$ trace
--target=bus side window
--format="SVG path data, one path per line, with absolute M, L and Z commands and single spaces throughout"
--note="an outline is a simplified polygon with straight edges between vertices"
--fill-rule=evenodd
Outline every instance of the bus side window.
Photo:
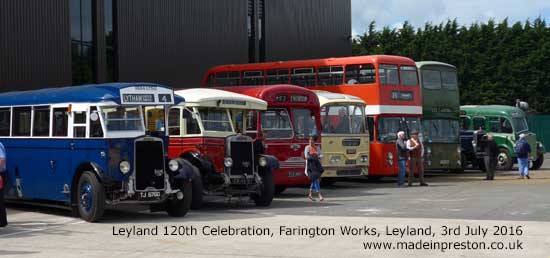
M 322 66 L 324 67 L 319 67 L 317 71 L 318 73 L 318 85 L 321 86 L 341 85 L 343 82 L 343 67 L 339 66 Z
M 492 132 L 500 133 L 501 131 L 501 126 L 500 121 L 498 117 L 490 117 L 486 120 L 488 120 L 489 127 L 489 131 Z
M 345 74 L 346 78 L 345 80 L 347 85 L 362 84 L 371 84 L 376 82 L 376 74 L 375 70 L 374 65 L 370 64 L 361 64 L 359 65 L 350 65 L 346 66 L 346 70 Z
M 68 135 L 68 113 L 67 108 L 54 108 L 53 111 L 53 117 L 52 136 L 57 137 L 67 137 Z
M 170 136 L 180 136 L 181 134 L 181 120 L 179 119 L 180 115 L 180 108 L 171 108 L 168 115 L 168 131 Z
M 485 130 L 485 118 L 479 117 L 474 117 L 473 120 L 473 129 L 476 130 L 482 129 Z
M 11 111 L 10 108 L 3 108 L 1 109 L 0 110 L 0 136 L 10 136 L 11 115 Z
M 374 122 L 374 118 L 372 117 L 367 117 L 367 123 L 369 134 L 369 138 L 371 142 L 374 141 L 374 127 L 375 129 Z
M 77 111 L 73 112 L 73 137 L 78 138 L 85 138 L 86 136 L 86 112 L 84 111 Z
M 14 136 L 30 136 L 31 118 L 31 107 L 17 107 L 13 108 L 13 113 L 12 134 Z
M 268 85 L 281 84 L 288 84 L 289 82 L 289 70 L 287 69 L 280 69 L 276 70 L 267 70 L 266 73 L 266 84 Z
M 97 107 L 93 106 L 95 107 L 91 107 L 90 112 L 90 137 L 98 138 L 102 138 L 103 136 L 103 132 L 99 116 L 99 111 L 98 113 Z
M 185 109 L 184 110 L 182 116 L 185 128 L 185 134 L 200 134 L 201 132 L 198 122 L 193 116 L 193 115 L 189 110 Z
M 501 129 L 502 133 L 513 133 L 513 129 L 511 123 L 509 119 L 502 117 L 500 119 Z
M 50 118 L 50 110 L 49 106 L 44 106 L 46 107 L 34 107 L 33 126 L 33 131 L 32 135 L 35 136 L 49 136 L 50 130 L 50 124 L 49 126 Z
M 297 85 L 300 86 L 311 86 L 315 85 L 315 77 L 314 68 L 310 67 L 312 68 L 297 68 L 293 69 L 293 73 L 291 77 L 291 84 Z
M 464 130 L 469 130 L 471 122 L 471 119 L 470 118 L 466 116 L 462 116 L 460 119 L 461 125 L 461 129 Z

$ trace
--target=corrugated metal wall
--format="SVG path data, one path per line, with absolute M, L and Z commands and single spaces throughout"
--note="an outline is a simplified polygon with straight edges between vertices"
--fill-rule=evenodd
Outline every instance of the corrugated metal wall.
M 542 142 L 544 145 L 547 152 L 550 152 L 550 130 L 547 128 L 550 128 L 550 115 L 538 115 L 534 116 L 529 116 L 528 118 L 529 130 L 537 134 L 537 140 Z
M 70 84 L 72 79 L 71 70 L 71 56 L 69 24 L 69 13 L 68 0 L 47 0 L 33 1 L 11 0 L 0 0 L 0 91 L 5 91 L 25 89 L 33 89 L 46 86 L 57 86 Z
M 351 55 L 351 0 L 265 0 L 265 7 L 266 61 L 330 57 L 347 56 Z
M 205 71 L 213 65 L 228 63 L 246 63 L 248 59 L 247 12 L 247 1 L 191 0 L 118 0 L 118 41 L 119 81 L 149 81 L 167 84 L 177 88 L 199 86 Z

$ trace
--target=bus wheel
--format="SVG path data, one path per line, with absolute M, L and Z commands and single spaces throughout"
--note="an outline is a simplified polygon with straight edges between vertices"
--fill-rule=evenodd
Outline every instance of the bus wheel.
M 165 207 L 166 211 L 170 216 L 175 217 L 181 217 L 185 216 L 191 207 L 192 195 L 192 184 L 188 181 L 182 182 L 184 181 L 176 181 L 175 188 L 180 189 L 183 194 L 183 197 L 180 201 L 176 198 L 169 198 L 165 203 Z
M 506 149 L 500 147 L 499 152 L 497 159 L 497 169 L 500 170 L 511 170 L 513 166 L 513 162 L 512 158 L 510 154 Z
M 259 189 L 261 189 L 259 194 L 254 194 L 250 197 L 254 200 L 256 206 L 269 206 L 271 203 L 273 199 L 275 193 L 275 189 L 274 178 L 272 173 L 269 169 L 259 173 L 262 179 L 262 184 Z
M 92 172 L 86 171 L 80 176 L 77 189 L 77 205 L 80 216 L 83 220 L 90 222 L 95 222 L 99 220 L 103 215 L 105 207 L 105 194 L 103 186 Z
M 275 188 L 274 194 L 277 195 L 279 195 L 283 193 L 287 188 L 287 186 L 276 185 Z
M 536 170 L 540 169 L 543 164 L 544 160 L 544 154 L 539 154 L 539 157 L 538 155 L 537 160 L 532 162 L 533 164 L 532 163 L 532 168 L 530 169 Z
M 202 177 L 200 171 L 197 167 L 193 166 L 192 166 L 194 173 L 191 183 L 192 185 L 192 194 L 191 209 L 195 210 L 199 210 L 202 206 L 203 198 L 203 184 Z

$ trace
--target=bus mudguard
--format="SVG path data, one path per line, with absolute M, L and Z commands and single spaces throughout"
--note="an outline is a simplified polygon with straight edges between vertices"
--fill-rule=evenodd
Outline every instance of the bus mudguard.
M 205 173 L 207 175 L 216 174 L 216 173 L 213 162 L 208 158 L 202 155 L 197 152 L 187 152 L 183 154 L 180 157 L 188 161 L 193 165 L 198 168 L 201 173 Z
M 194 173 L 193 170 L 192 164 L 188 161 L 182 158 L 177 158 L 173 159 L 179 163 L 179 169 L 173 173 L 173 179 L 188 180 L 192 178 Z
M 272 155 L 260 154 L 258 158 L 258 160 L 261 158 L 265 158 L 267 162 L 265 167 L 266 167 L 272 170 L 278 169 L 280 165 L 279 161 L 276 157 Z

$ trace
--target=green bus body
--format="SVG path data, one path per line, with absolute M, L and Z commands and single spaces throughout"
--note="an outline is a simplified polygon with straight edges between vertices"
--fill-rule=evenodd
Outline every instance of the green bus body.
M 422 86 L 422 105 L 423 109 L 422 128 L 422 138 L 425 148 L 424 162 L 425 161 L 425 170 L 437 170 L 441 171 L 460 170 L 462 167 L 461 161 L 460 134 L 459 128 L 460 112 L 459 91 L 457 83 L 456 68 L 452 65 L 439 62 L 427 61 L 416 63 L 418 70 L 420 82 Z
M 532 151 L 530 157 L 534 163 L 540 162 L 544 159 L 541 146 L 536 139 L 536 134 L 529 131 L 525 112 L 518 108 L 513 106 L 497 105 L 475 105 L 471 106 L 461 106 L 461 125 L 463 130 L 479 130 L 480 128 L 493 135 L 500 151 L 498 158 L 497 168 L 503 170 L 507 170 L 511 169 L 514 163 L 517 163 L 517 157 L 514 150 L 516 142 L 519 138 L 519 134 L 523 133 L 527 135 L 527 139 Z

